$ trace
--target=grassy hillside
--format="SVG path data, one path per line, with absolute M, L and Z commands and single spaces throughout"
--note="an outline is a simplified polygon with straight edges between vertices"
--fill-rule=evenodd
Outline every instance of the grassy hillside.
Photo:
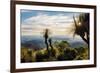
M 89 59 L 89 51 L 88 47 L 84 46 L 80 46 L 76 48 L 72 48 L 68 42 L 66 41 L 56 41 L 55 43 L 54 41 L 53 47 L 52 49 L 49 45 L 49 51 L 45 48 L 37 50 L 36 50 L 33 48 L 27 48 L 24 46 L 21 47 L 21 61 L 22 63 L 31 62 L 39 62 L 54 61 L 62 61 L 67 60 L 65 61 L 70 60 L 85 60 Z

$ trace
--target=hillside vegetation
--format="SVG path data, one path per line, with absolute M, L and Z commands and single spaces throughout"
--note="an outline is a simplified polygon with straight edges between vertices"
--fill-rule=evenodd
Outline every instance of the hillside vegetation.
M 21 63 L 32 62 L 39 62 L 54 61 L 66 61 L 64 60 L 68 61 L 71 60 L 69 61 L 74 60 L 85 60 L 89 59 L 89 50 L 87 46 L 81 46 L 74 48 L 73 49 L 67 41 L 55 41 L 52 46 L 51 48 L 49 45 L 49 51 L 45 48 L 40 49 L 36 50 L 33 48 L 27 48 L 24 46 L 21 47 Z

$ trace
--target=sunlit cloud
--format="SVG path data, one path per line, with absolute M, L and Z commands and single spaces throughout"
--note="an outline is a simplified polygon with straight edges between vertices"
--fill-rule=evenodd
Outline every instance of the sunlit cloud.
M 31 36 L 37 35 L 41 35 L 41 32 L 42 34 L 45 28 L 46 30 L 46 28 L 50 30 L 52 36 L 57 35 L 73 35 L 71 34 L 68 33 L 70 28 L 71 28 L 71 27 L 73 23 L 73 14 L 75 15 L 77 13 L 73 13 L 71 14 L 70 12 L 68 16 L 68 14 L 66 11 L 66 15 L 64 12 L 64 14 L 59 12 L 60 13 L 58 13 L 54 15 L 50 15 L 50 11 L 49 13 L 45 13 L 39 12 L 37 14 L 32 16 L 28 18 L 23 21 L 20 22 L 22 22 L 21 26 L 22 32 L 21 30 L 22 36 L 25 35 L 33 35 Z

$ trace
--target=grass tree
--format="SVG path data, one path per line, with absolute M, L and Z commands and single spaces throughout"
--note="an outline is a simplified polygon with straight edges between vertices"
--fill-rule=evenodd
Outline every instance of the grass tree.
M 88 45 L 89 47 L 89 14 L 87 13 L 83 14 L 80 14 L 78 18 L 78 19 L 77 21 L 73 15 L 74 24 L 75 24 L 74 36 L 77 35 L 79 35 Z
M 49 54 L 50 54 L 49 49 L 48 39 L 49 37 L 49 30 L 47 29 L 45 29 L 44 34 L 44 36 L 43 36 L 45 39 L 46 48 Z

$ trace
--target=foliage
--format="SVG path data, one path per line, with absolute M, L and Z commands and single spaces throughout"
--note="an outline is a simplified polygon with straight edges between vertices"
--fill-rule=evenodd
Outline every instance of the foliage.
M 85 14 L 80 14 L 77 20 L 76 21 L 74 16 L 73 18 L 75 26 L 74 34 L 75 36 L 75 34 L 80 36 L 83 40 L 83 41 L 87 43 L 89 47 L 89 35 L 90 37 L 89 32 L 89 14 L 87 13 L 83 13 Z
M 46 48 L 38 50 L 31 49 L 29 48 L 22 47 L 21 50 L 21 61 L 22 63 L 29 62 L 38 62 L 53 61 L 62 61 L 67 60 L 65 61 L 70 60 L 84 60 L 89 59 L 89 54 L 88 49 L 89 51 L 88 47 L 81 47 L 83 46 L 76 48 L 71 48 L 69 43 L 66 41 L 58 41 L 60 42 L 56 41 L 52 46 L 54 47 L 52 49 L 49 45 L 49 49 L 50 53 L 49 54 Z

